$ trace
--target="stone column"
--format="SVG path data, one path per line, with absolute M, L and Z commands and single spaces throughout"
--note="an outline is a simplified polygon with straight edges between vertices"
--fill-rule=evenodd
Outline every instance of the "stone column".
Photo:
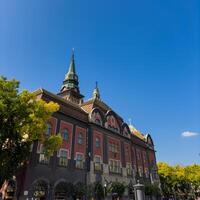
M 134 184 L 135 198 L 137 200 L 145 200 L 144 185 L 139 183 L 139 180 L 138 182 L 135 186 Z

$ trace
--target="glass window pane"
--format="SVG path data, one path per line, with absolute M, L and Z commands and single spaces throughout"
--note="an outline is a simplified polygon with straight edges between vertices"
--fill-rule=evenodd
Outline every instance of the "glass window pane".
M 49 123 L 47 123 L 47 126 L 45 134 L 47 135 L 51 135 L 52 131 L 52 125 Z
M 82 144 L 83 142 L 83 137 L 81 133 L 79 133 L 78 136 L 78 144 Z
M 63 129 L 63 131 L 62 136 L 64 140 L 67 140 L 68 138 L 68 130 L 67 129 Z

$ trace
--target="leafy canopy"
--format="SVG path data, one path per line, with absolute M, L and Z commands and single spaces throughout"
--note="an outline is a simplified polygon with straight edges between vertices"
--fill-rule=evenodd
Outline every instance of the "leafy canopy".
M 198 193 L 199 193 L 200 189 L 200 165 L 196 165 L 196 164 L 188 166 L 183 166 L 179 165 L 171 166 L 166 163 L 162 162 L 158 163 L 158 171 L 160 178 L 162 190 L 164 195 L 168 197 L 172 195 L 188 195 L 193 196 Z
M 120 197 L 122 197 L 125 191 L 125 185 L 123 183 L 117 182 L 113 182 L 111 186 L 111 192 L 114 193 L 118 193 L 116 194 Z
M 29 157 L 30 151 L 30 147 L 33 141 L 38 140 L 44 142 L 46 149 L 46 154 L 50 156 L 59 146 L 61 144 L 62 140 L 60 135 L 52 136 L 48 138 L 44 137 L 44 132 L 46 128 L 46 123 L 50 116 L 59 109 L 59 105 L 53 102 L 48 103 L 38 98 L 32 93 L 25 90 L 19 93 L 19 81 L 15 80 L 8 80 L 4 77 L 0 77 L 0 184 L 5 180 L 10 178 L 17 173 L 17 171 L 23 167 L 27 162 Z

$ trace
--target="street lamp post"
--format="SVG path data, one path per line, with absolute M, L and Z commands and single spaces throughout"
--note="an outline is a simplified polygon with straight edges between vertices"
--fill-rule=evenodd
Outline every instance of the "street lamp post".
M 104 186 L 104 198 L 106 198 L 107 194 L 107 183 L 105 181 Z

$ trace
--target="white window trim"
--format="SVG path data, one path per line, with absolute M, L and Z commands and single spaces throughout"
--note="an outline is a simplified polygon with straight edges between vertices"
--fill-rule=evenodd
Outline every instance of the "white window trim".
M 97 157 L 100 158 L 100 162 L 102 165 L 102 156 L 98 155 L 95 155 L 93 161 L 94 163 L 95 161 L 96 156 Z
M 57 152 L 57 157 L 61 158 L 60 157 L 60 152 L 62 151 L 66 151 L 67 153 L 67 159 L 70 159 L 69 154 L 69 150 L 64 148 L 60 148 Z
M 84 169 L 84 164 L 85 160 L 84 153 L 76 152 L 75 162 L 76 160 L 77 162 L 77 155 L 82 155 L 83 159 L 82 160 L 83 164 L 83 168 L 80 169 Z M 77 168 L 77 167 L 76 166 L 76 168 Z
M 83 156 L 83 161 L 84 163 L 85 159 L 84 153 L 80 152 L 76 152 L 76 155 L 74 159 L 75 161 L 77 158 L 77 156 L 78 154 Z

